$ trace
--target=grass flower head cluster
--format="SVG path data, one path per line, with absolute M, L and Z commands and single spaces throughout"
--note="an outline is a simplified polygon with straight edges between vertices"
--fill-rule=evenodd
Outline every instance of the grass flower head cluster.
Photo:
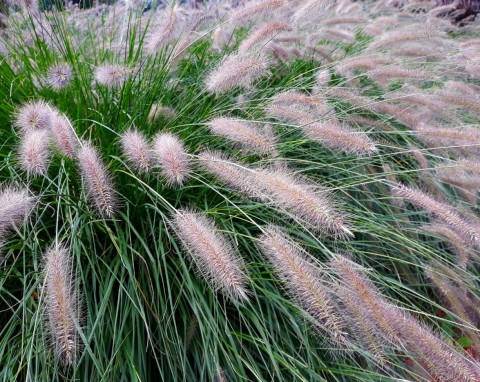
M 436 0 L 416 1 L 290 0 L 128 1 L 82 7 L 24 0 L 0 3 L 0 292 L 0 380 L 51 381 L 359 381 L 480 382 L 480 222 L 478 192 L 480 188 L 480 23 L 456 4 L 438 5 Z

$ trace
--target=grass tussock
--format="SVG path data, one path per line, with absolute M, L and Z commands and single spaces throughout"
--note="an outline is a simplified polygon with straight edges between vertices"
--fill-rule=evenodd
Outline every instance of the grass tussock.
M 70 4 L 25 0 L 0 2 L 0 300 L 0 379 L 34 381 L 76 380 L 83 381 L 363 381 L 476 382 L 480 380 L 479 238 L 480 49 L 478 21 L 451 5 L 438 5 L 436 1 L 266 0 L 149 3 L 128 1 L 82 9 Z

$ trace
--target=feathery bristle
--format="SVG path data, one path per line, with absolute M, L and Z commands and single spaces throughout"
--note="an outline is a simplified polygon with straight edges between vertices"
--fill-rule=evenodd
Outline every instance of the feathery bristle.
M 448 240 L 448 242 L 453 249 L 453 251 L 457 257 L 460 267 L 465 268 L 467 265 L 470 258 L 470 253 L 468 253 L 474 249 L 464 239 L 464 238 L 455 231 L 447 226 L 439 224 L 430 224 L 422 227 L 423 230 L 443 237 Z
M 51 68 L 48 72 L 47 77 L 47 81 L 50 86 L 55 90 L 59 90 L 65 88 L 70 82 L 72 78 L 72 70 L 68 64 L 63 63 L 55 66 Z
M 225 57 L 221 63 L 206 77 L 205 82 L 208 91 L 218 94 L 226 92 L 237 87 L 249 88 L 254 81 L 267 74 L 268 63 L 265 58 L 259 55 L 244 55 L 232 54 Z
M 108 64 L 97 67 L 94 73 L 94 77 L 97 82 L 108 87 L 119 86 L 123 85 L 130 73 L 130 69 L 122 65 L 116 64 Z
M 199 272 L 213 290 L 221 290 L 235 300 L 247 300 L 247 288 L 246 290 L 247 277 L 243 271 L 243 262 L 241 258 L 235 255 L 235 250 L 231 242 L 226 235 L 220 233 L 218 229 L 212 221 L 202 214 L 186 210 L 178 210 L 173 217 L 172 224 L 177 235 L 195 263 Z
M 259 238 L 259 245 L 261 250 L 273 265 L 286 285 L 288 292 L 301 307 L 318 322 L 320 326 L 333 342 L 345 345 L 347 341 L 347 336 L 341 320 L 337 315 L 334 308 L 334 304 L 325 285 L 321 281 L 320 272 L 314 265 L 302 252 L 300 248 L 292 242 L 290 237 L 285 234 L 278 228 L 274 226 L 269 226 L 264 229 L 265 233 Z
M 137 130 L 128 130 L 122 134 L 120 140 L 123 152 L 129 161 L 135 168 L 138 172 L 147 173 L 151 169 L 153 161 L 153 152 L 145 136 Z
M 79 348 L 79 338 L 76 326 L 79 325 L 80 318 L 78 308 L 78 295 L 74 286 L 73 271 L 69 254 L 67 248 L 59 246 L 48 251 L 44 256 L 45 264 L 45 294 L 50 332 L 54 343 L 56 356 L 65 366 L 73 366 L 76 361 L 76 354 Z
M 275 204 L 302 221 L 306 223 L 318 232 L 331 235 L 342 238 L 352 237 L 353 235 L 330 193 L 328 190 L 311 181 L 295 175 L 283 169 L 271 171 L 265 170 L 257 170 L 256 177 L 257 179 L 256 184 L 265 194 L 269 195 Z
M 199 154 L 200 164 L 202 168 L 217 178 L 224 184 L 242 193 L 248 197 L 256 199 L 264 200 L 262 193 L 256 185 L 256 179 L 254 171 L 238 163 L 233 162 L 225 158 L 219 152 L 203 152 Z
M 166 106 L 164 106 L 158 103 L 154 103 L 151 107 L 147 120 L 150 122 L 156 121 L 162 117 L 167 120 L 173 119 L 176 115 L 175 110 L 170 107 Z
M 153 144 L 154 155 L 166 180 L 168 186 L 181 186 L 187 179 L 190 173 L 190 165 L 188 156 L 183 143 L 178 137 L 170 133 L 160 133 L 155 136 Z
M 383 49 L 396 46 L 397 44 L 410 41 L 431 39 L 445 36 L 445 32 L 434 28 L 430 25 L 413 24 L 383 34 L 379 37 L 375 39 L 368 49 Z
M 0 241 L 2 241 L 9 232 L 13 229 L 15 225 L 21 224 L 33 209 L 35 202 L 35 198 L 29 195 L 28 189 L 19 189 L 12 186 L 8 186 L 0 190 Z
M 378 151 L 374 143 L 367 135 L 362 132 L 359 132 L 333 121 L 327 121 L 329 122 L 313 123 L 303 127 L 302 129 L 307 137 L 320 143 L 333 150 L 340 150 L 348 153 L 361 155 L 364 154 L 372 154 Z
M 448 225 L 458 233 L 463 236 L 471 242 L 477 243 L 479 239 L 477 230 L 470 222 L 457 213 L 453 207 L 441 203 L 422 191 L 407 187 L 403 185 L 398 185 L 393 188 L 394 196 L 406 199 L 409 202 L 425 210 L 437 219 Z
M 267 107 L 266 112 L 267 116 L 275 118 L 279 120 L 288 122 L 293 124 L 302 125 L 306 125 L 312 123 L 317 119 L 311 112 L 299 109 L 298 107 L 292 107 L 288 105 L 273 103 Z
M 15 126 L 23 131 L 34 130 L 42 130 L 47 129 L 50 127 L 53 111 L 48 103 L 42 100 L 35 100 L 22 105 L 17 112 L 15 117 L 14 124 Z
M 61 153 L 70 158 L 74 158 L 78 148 L 78 143 L 76 135 L 73 129 L 73 125 L 71 123 L 65 115 L 56 113 L 52 118 L 51 126 L 50 128 L 52 135 L 54 141 L 56 146 Z
M 243 41 L 240 45 L 238 50 L 241 52 L 245 52 L 254 48 L 266 40 L 270 39 L 279 33 L 284 32 L 288 32 L 292 31 L 292 26 L 286 23 L 272 22 L 263 25 L 258 29 L 250 34 L 250 36 Z
M 292 20 L 298 22 L 303 19 L 311 16 L 317 14 L 319 9 L 325 9 L 329 8 L 333 3 L 334 5 L 334 0 L 307 0 L 302 2 L 292 17 Z
M 458 353 L 427 327 L 399 308 L 389 303 L 385 299 L 363 273 L 361 267 L 342 256 L 336 255 L 332 262 L 333 267 L 343 280 L 345 287 L 349 289 L 350 295 L 356 297 L 352 300 L 364 313 L 364 320 L 369 320 L 384 337 L 388 341 L 398 345 L 407 350 L 411 355 L 428 373 L 435 380 L 445 382 L 458 381 L 473 382 L 478 380 L 480 375 L 479 365 Z M 346 299 L 345 303 L 350 303 Z
M 174 8 L 170 10 L 165 10 L 162 15 L 160 24 L 156 28 L 155 32 L 150 36 L 146 43 L 146 47 L 147 51 L 151 54 L 156 53 L 177 37 L 178 32 L 181 28 L 183 24 L 179 14 Z
M 238 143 L 244 147 L 262 154 L 271 154 L 275 152 L 275 141 L 274 137 L 261 130 L 253 124 L 247 121 L 228 117 L 217 117 L 209 122 L 208 125 L 213 134 L 219 135 Z
M 320 96 L 313 96 L 303 93 L 296 91 L 287 91 L 276 94 L 273 98 L 270 105 L 276 107 L 281 107 L 300 108 L 306 111 L 314 112 L 317 114 L 323 114 L 327 113 L 330 109 L 327 104 L 326 99 Z
M 261 15 L 273 10 L 277 9 L 281 7 L 285 4 L 285 0 L 264 0 L 260 1 L 255 1 L 241 9 L 234 11 L 230 17 L 231 21 L 239 21 L 243 19 Z
M 19 157 L 20 167 L 30 175 L 35 176 L 43 175 L 47 172 L 50 155 L 50 130 L 31 130 L 26 132 L 22 137 L 19 148 Z
M 421 124 L 417 132 L 418 137 L 427 145 L 430 147 L 441 148 L 454 152 L 464 152 L 476 154 L 480 145 L 480 131 L 475 127 L 463 126 L 460 130 L 459 128 L 441 127 L 426 127 Z
M 116 204 L 117 204 L 112 182 L 111 177 L 108 172 L 106 167 L 103 163 L 100 154 L 96 148 L 88 142 L 84 142 L 77 153 L 78 165 L 81 171 L 85 189 L 91 201 L 101 216 L 109 218 L 114 215 Z

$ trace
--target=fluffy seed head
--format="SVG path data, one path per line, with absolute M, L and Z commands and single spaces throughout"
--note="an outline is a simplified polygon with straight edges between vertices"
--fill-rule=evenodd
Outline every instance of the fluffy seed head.
M 166 106 L 164 106 L 158 103 L 154 103 L 151 107 L 149 114 L 147 118 L 148 121 L 151 122 L 155 121 L 162 117 L 167 120 L 174 118 L 176 114 L 174 110 L 170 107 Z
M 477 231 L 471 222 L 464 218 L 456 212 L 453 207 L 444 204 L 439 202 L 427 194 L 419 190 L 400 185 L 393 188 L 393 192 L 394 196 L 406 199 L 409 202 L 423 209 L 440 221 L 449 226 L 471 243 L 478 243 L 479 239 Z
M 230 241 L 225 235 L 220 233 L 218 229 L 213 222 L 202 214 L 182 209 L 176 212 L 172 220 L 172 224 L 178 237 L 196 265 L 200 274 L 210 286 L 214 290 L 220 290 L 236 300 L 247 300 L 247 290 L 246 288 L 247 278 L 242 269 L 243 265 L 242 259 L 235 255 L 235 250 Z
M 122 134 L 120 140 L 123 152 L 132 165 L 140 172 L 144 173 L 148 172 L 151 168 L 153 160 L 152 154 L 153 154 L 149 144 L 145 136 L 136 130 L 128 130 Z
M 233 12 L 230 18 L 233 21 L 238 21 L 255 16 L 258 16 L 279 8 L 285 4 L 285 0 L 265 0 L 261 1 L 255 1 L 240 9 Z
M 56 146 L 61 153 L 70 158 L 74 158 L 78 147 L 78 142 L 71 123 L 65 115 L 56 113 L 58 114 L 53 115 L 50 129 Z
M 79 348 L 80 341 L 76 327 L 80 320 L 78 308 L 78 295 L 74 287 L 73 272 L 69 255 L 68 250 L 64 247 L 59 246 L 48 251 L 44 256 L 45 264 L 45 294 L 50 332 L 54 343 L 55 353 L 58 359 L 66 366 L 71 366 L 75 364 L 76 360 L 76 354 Z
M 48 72 L 47 77 L 47 81 L 50 86 L 55 90 L 59 90 L 64 88 L 68 85 L 72 78 L 72 70 L 68 64 L 63 63 L 55 66 L 51 68 Z
M 107 65 L 99 66 L 94 73 L 95 80 L 99 83 L 108 87 L 121 86 L 125 82 L 129 75 L 130 71 L 127 67 L 117 64 L 109 64 Z
M 176 38 L 183 25 L 183 23 L 178 12 L 174 9 L 170 10 L 165 10 L 162 15 L 160 24 L 156 28 L 154 32 L 146 42 L 146 48 L 149 53 L 153 54 L 159 51 L 166 45 Z
M 22 105 L 18 110 L 15 117 L 14 124 L 15 126 L 23 131 L 34 130 L 38 130 L 49 129 L 53 112 L 49 104 L 42 100 L 35 100 Z
M 326 287 L 321 281 L 320 273 L 313 264 L 302 252 L 300 248 L 292 242 L 290 238 L 284 234 L 277 227 L 269 226 L 265 228 L 265 232 L 259 239 L 259 246 L 262 252 L 274 266 L 279 275 L 285 283 L 288 291 L 298 304 L 318 322 L 320 326 L 333 342 L 344 344 L 347 340 L 347 336 L 341 320 L 337 315 L 335 311 L 333 302 Z
M 267 74 L 268 63 L 264 57 L 256 55 L 240 55 L 232 54 L 227 56 L 226 56 L 217 68 L 210 72 L 205 81 L 206 85 L 208 91 L 218 94 L 226 92 L 237 87 L 249 88 L 254 81 Z
M 292 31 L 292 26 L 285 23 L 273 22 L 265 24 L 255 31 L 247 38 L 240 44 L 239 51 L 241 52 L 245 52 L 252 49 L 257 46 L 261 43 L 273 37 L 279 33 Z
M 307 137 L 320 143 L 333 150 L 340 150 L 347 153 L 362 155 L 363 154 L 367 155 L 377 152 L 375 144 L 368 136 L 361 132 L 356 131 L 340 124 L 334 121 L 321 122 L 323 123 L 318 122 L 307 125 L 302 128 Z
M 307 224 L 318 232 L 344 238 L 353 236 L 347 224 L 343 215 L 339 210 L 331 194 L 328 190 L 309 180 L 302 178 L 291 173 L 283 169 L 271 171 L 265 170 L 260 170 L 256 172 L 256 184 L 265 194 L 269 196 L 278 207 L 286 211 Z
M 275 150 L 275 142 L 274 137 L 266 132 L 261 130 L 256 126 L 250 122 L 228 117 L 217 117 L 209 122 L 208 125 L 212 133 L 224 137 L 240 144 L 245 148 L 264 154 L 272 154 Z
M 19 149 L 19 157 L 20 167 L 30 175 L 35 176 L 43 175 L 47 172 L 50 153 L 49 145 L 51 137 L 50 135 L 50 131 L 46 130 L 31 130 L 26 132 L 22 137 Z
M 8 186 L 0 190 L 0 240 L 1 242 L 14 226 L 23 222 L 25 218 L 29 215 L 33 208 L 35 203 L 35 198 L 29 195 L 28 189 L 19 189 L 12 186 Z
M 154 155 L 166 180 L 167 185 L 180 186 L 185 182 L 190 172 L 190 165 L 187 152 L 186 151 L 183 142 L 176 136 L 170 133 L 160 133 L 155 136 L 153 145 Z
M 400 43 L 411 41 L 432 39 L 446 36 L 443 31 L 433 28 L 429 25 L 412 24 L 383 34 L 374 40 L 374 42 L 370 45 L 369 49 L 385 49 L 390 47 L 394 47 Z
M 202 168 L 217 178 L 224 184 L 242 193 L 247 196 L 255 199 L 264 200 L 262 192 L 256 185 L 256 178 L 255 171 L 252 170 L 239 163 L 236 163 L 227 159 L 217 152 L 203 152 L 199 154 L 200 164 Z
M 117 203 L 110 175 L 108 173 L 107 169 L 103 163 L 100 154 L 94 146 L 87 142 L 84 142 L 79 150 L 77 154 L 78 164 L 82 174 L 83 183 L 87 193 L 91 201 L 101 216 L 108 218 L 114 216 L 115 208 Z

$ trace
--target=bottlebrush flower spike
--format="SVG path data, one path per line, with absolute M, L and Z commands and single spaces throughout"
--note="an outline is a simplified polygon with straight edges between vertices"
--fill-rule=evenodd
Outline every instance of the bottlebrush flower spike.
M 359 266 L 342 256 L 336 255 L 331 264 L 341 278 L 344 286 L 350 290 L 351 301 L 363 311 L 364 319 L 372 323 L 388 343 L 393 343 L 405 350 L 429 375 L 433 380 L 445 382 L 455 381 L 474 382 L 480 379 L 480 369 L 479 364 L 468 359 L 457 352 L 427 327 L 406 312 L 388 302 L 378 291 L 366 276 Z M 349 303 L 347 299 L 343 303 Z
M 46 130 L 30 130 L 23 135 L 20 143 L 19 152 L 19 157 L 20 167 L 30 175 L 35 176 L 44 175 L 48 168 L 50 153 L 50 131 Z
M 209 122 L 208 125 L 212 133 L 224 137 L 240 144 L 244 147 L 262 154 L 275 154 L 275 140 L 274 136 L 268 134 L 250 122 L 228 117 L 217 117 Z
M 24 132 L 30 130 L 36 130 L 49 129 L 53 112 L 53 111 L 49 104 L 42 100 L 34 100 L 36 101 L 31 101 L 21 106 L 18 110 L 15 116 L 14 125 L 18 128 Z
M 263 195 L 259 188 L 256 185 L 256 178 L 255 171 L 250 169 L 239 163 L 234 162 L 227 159 L 217 152 L 203 152 L 199 154 L 200 164 L 202 168 L 217 178 L 224 184 L 242 193 L 248 197 L 261 200 L 265 200 Z
M 153 145 L 154 155 L 161 170 L 166 179 L 168 185 L 181 186 L 189 176 L 190 172 L 190 165 L 188 156 L 183 143 L 178 137 L 170 133 L 161 133 L 156 135 Z
M 400 28 L 383 34 L 374 40 L 368 49 L 372 50 L 385 48 L 394 47 L 401 43 L 418 40 L 424 40 L 445 37 L 445 32 L 434 28 L 430 25 L 412 24 L 405 27 Z
M 416 133 L 417 133 L 418 138 L 430 147 L 441 148 L 452 152 L 469 153 L 476 155 L 478 148 L 480 145 L 480 132 L 476 126 L 462 126 L 462 128 L 440 127 L 427 127 L 423 125 L 420 125 Z
M 101 216 L 109 218 L 113 216 L 116 208 L 117 203 L 111 178 L 105 166 L 102 161 L 100 154 L 94 146 L 85 141 L 77 152 L 78 165 L 81 171 L 85 189 L 91 201 Z
M 99 83 L 108 87 L 119 86 L 123 85 L 130 73 L 130 69 L 122 65 L 116 64 L 108 64 L 106 65 L 100 66 L 95 70 L 94 75 L 95 80 Z
M 250 34 L 251 35 L 241 43 L 239 47 L 239 52 L 246 52 L 254 48 L 263 42 L 267 40 L 272 38 L 279 33 L 284 32 L 289 32 L 293 29 L 291 25 L 285 23 L 273 22 L 262 25 L 262 26 L 258 29 Z
M 341 238 L 353 237 L 354 235 L 350 230 L 344 216 L 339 210 L 334 199 L 328 190 L 311 181 L 293 174 L 284 169 L 271 171 L 265 170 L 256 171 L 256 184 L 265 194 L 269 196 L 276 205 L 306 223 L 318 232 L 335 236 Z
M 303 1 L 293 15 L 291 19 L 295 22 L 298 22 L 303 19 L 311 17 L 311 15 L 315 15 L 319 13 L 319 9 L 325 9 L 329 7 L 334 4 L 334 0 L 307 0 Z
M 166 106 L 164 106 L 158 103 L 154 103 L 151 107 L 147 120 L 150 122 L 156 121 L 162 117 L 167 120 L 173 119 L 176 115 L 175 110 L 170 107 Z
M 23 222 L 33 209 L 35 202 L 35 198 L 29 195 L 29 191 L 26 189 L 21 189 L 11 186 L 7 186 L 0 189 L 0 240 L 1 242 L 14 226 Z
M 165 10 L 161 16 L 161 21 L 159 25 L 155 27 L 155 31 L 149 38 L 146 43 L 146 48 L 149 53 L 152 54 L 157 52 L 177 37 L 178 37 L 178 32 L 182 29 L 183 25 L 183 21 L 180 16 L 177 10 L 172 9 L 170 10 Z
M 172 220 L 172 224 L 177 235 L 194 262 L 200 274 L 214 291 L 220 290 L 235 300 L 248 300 L 246 286 L 247 278 L 242 269 L 244 265 L 242 259 L 235 255 L 235 250 L 231 242 L 225 235 L 220 233 L 218 229 L 213 222 L 202 214 L 187 210 L 181 209 L 176 212 Z
M 255 1 L 240 9 L 232 12 L 230 19 L 233 21 L 238 21 L 260 15 L 279 8 L 286 4 L 284 0 L 263 0 L 261 1 Z
M 120 140 L 123 152 L 129 161 L 135 168 L 138 172 L 147 173 L 151 169 L 153 162 L 153 153 L 145 136 L 136 130 L 131 129 L 123 133 Z
M 432 234 L 441 236 L 447 240 L 457 258 L 460 267 L 466 268 L 470 258 L 470 254 L 473 250 L 473 247 L 460 235 L 456 231 L 452 229 L 447 226 L 440 224 L 430 224 L 422 227 L 423 230 Z
M 342 321 L 335 311 L 334 303 L 326 287 L 322 282 L 319 270 L 313 264 L 302 252 L 301 248 L 294 244 L 291 239 L 277 227 L 273 226 L 269 226 L 265 228 L 264 233 L 259 239 L 259 246 L 262 252 L 274 266 L 281 278 L 284 282 L 289 293 L 298 304 L 311 316 L 317 321 L 319 325 L 332 341 L 341 345 L 345 345 L 349 340 Z
M 303 131 L 307 137 L 320 143 L 333 150 L 339 150 L 348 153 L 360 155 L 367 155 L 376 153 L 378 151 L 373 141 L 365 134 L 341 125 L 337 122 L 333 121 L 327 121 L 325 122 L 318 122 L 307 125 L 302 128 Z
M 65 88 L 70 82 L 72 78 L 72 70 L 68 64 L 63 63 L 57 65 L 53 67 L 48 71 L 47 78 L 47 83 L 55 90 L 59 90 Z
M 62 114 L 56 113 L 52 118 L 51 126 L 50 128 L 54 142 L 59 151 L 66 156 L 73 159 L 74 158 L 78 148 L 78 141 L 75 133 L 73 129 L 73 126 L 66 116 Z
M 459 234 L 466 238 L 470 243 L 478 243 L 479 239 L 478 232 L 471 222 L 464 218 L 456 212 L 454 208 L 450 206 L 441 203 L 422 191 L 407 187 L 402 185 L 398 185 L 393 188 L 393 194 L 397 197 L 403 198 L 412 204 L 423 209 L 438 220 L 446 224 L 453 229 Z
M 330 109 L 327 103 L 325 98 L 318 95 L 313 96 L 296 91 L 287 91 L 276 94 L 272 99 L 270 105 L 276 107 L 286 107 L 298 109 L 299 108 L 305 111 L 315 112 L 317 114 L 323 114 L 327 113 Z
M 80 346 L 80 340 L 78 334 L 77 327 L 80 322 L 80 313 L 78 307 L 78 294 L 74 286 L 73 271 L 69 254 L 67 248 L 59 246 L 49 250 L 44 256 L 45 264 L 45 295 L 50 333 L 54 343 L 55 353 L 58 359 L 66 366 L 71 366 L 75 364 L 76 360 L 76 355 Z
M 246 55 L 232 54 L 225 57 L 218 67 L 208 74 L 207 78 L 205 80 L 206 86 L 208 91 L 218 94 L 226 92 L 237 87 L 249 88 L 254 81 L 267 74 L 268 63 L 264 56 L 256 55 Z

